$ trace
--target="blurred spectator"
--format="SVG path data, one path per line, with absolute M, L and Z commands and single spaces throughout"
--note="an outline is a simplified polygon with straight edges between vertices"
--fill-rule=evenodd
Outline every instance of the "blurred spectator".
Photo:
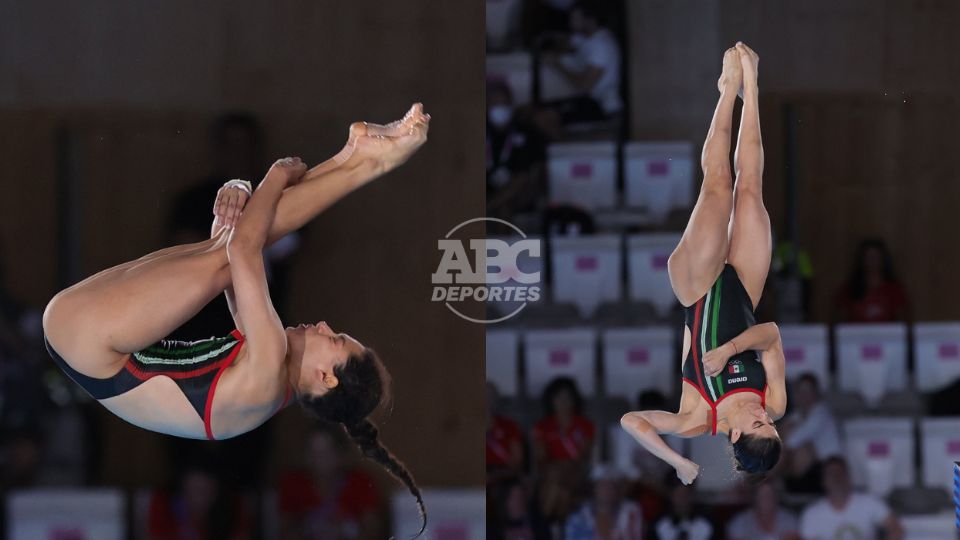
M 817 378 L 814 374 L 806 373 L 797 378 L 792 387 L 791 403 L 793 410 L 783 423 L 782 434 L 785 445 L 784 461 L 787 489 L 793 492 L 821 492 L 820 480 L 822 464 L 829 457 L 842 455 L 838 426 L 833 415 L 822 398 Z
M 238 540 L 254 538 L 254 520 L 247 504 L 241 497 L 225 488 L 211 463 L 206 463 L 201 459 L 181 470 L 174 491 L 160 491 L 155 493 L 150 502 L 148 520 L 148 539 L 153 540 Z
M 487 90 L 486 165 L 487 199 L 487 214 L 509 220 L 516 213 L 533 209 L 539 196 L 544 192 L 543 179 L 543 167 L 546 157 L 543 138 L 535 128 L 522 121 L 514 108 L 512 94 L 505 82 L 488 82 Z
M 832 457 L 827 460 L 823 467 L 822 481 L 826 494 L 825 498 L 808 506 L 802 513 L 800 528 L 801 535 L 806 540 L 831 540 L 837 538 L 854 538 L 866 540 L 879 538 L 878 532 L 882 528 L 884 540 L 901 540 L 905 534 L 897 517 L 881 499 L 867 494 L 853 493 L 846 461 L 840 457 Z
M 713 534 L 713 526 L 702 511 L 695 506 L 694 501 L 695 492 L 693 485 L 684 485 L 674 477 L 668 476 L 668 483 L 672 486 L 670 492 L 670 508 L 669 513 L 660 519 L 654 527 L 658 540 L 709 540 Z
M 518 424 L 512 420 L 496 413 L 496 407 L 499 397 L 495 386 L 488 381 L 486 399 L 486 460 L 487 482 L 488 489 L 495 484 L 520 477 L 523 469 L 523 434 Z
M 521 481 L 516 479 L 507 482 L 494 491 L 495 497 L 495 504 L 487 507 L 493 509 L 487 514 L 488 526 L 488 539 L 497 540 L 547 540 L 551 538 L 549 527 L 538 511 L 535 505 L 531 504 L 531 499 L 525 484 Z
M 623 499 L 622 474 L 611 465 L 599 464 L 594 467 L 591 477 L 593 484 L 593 497 L 581 506 L 579 510 L 568 518 L 565 525 L 564 540 L 641 540 L 643 536 L 643 522 L 641 509 L 637 503 Z
M 576 3 L 570 11 L 570 27 L 572 34 L 569 41 L 571 53 L 562 56 L 549 52 L 543 52 L 542 63 L 555 70 L 575 88 L 579 95 L 573 97 L 544 103 L 555 114 L 542 116 L 544 131 L 554 139 L 560 136 L 560 127 L 568 124 L 608 120 L 621 112 L 623 105 L 620 93 L 621 63 L 620 45 L 612 31 L 603 24 L 601 11 L 596 3 L 585 1 Z
M 781 323 L 800 323 L 809 321 L 811 310 L 813 268 L 809 255 L 803 248 L 788 240 L 778 243 L 773 251 L 771 263 L 770 280 L 770 290 L 774 293 L 765 297 L 769 296 L 775 305 L 775 313 L 769 317 L 763 317 L 763 320 L 774 320 Z
M 278 502 L 281 519 L 281 538 L 285 540 L 370 539 L 384 537 L 380 517 L 383 498 L 373 478 L 358 467 L 355 452 L 343 428 L 338 425 L 318 424 L 308 438 L 304 469 L 287 473 L 281 477 L 278 493 Z
M 878 239 L 868 239 L 861 242 L 857 250 L 851 275 L 847 283 L 838 295 L 836 303 L 836 315 L 838 320 L 846 322 L 864 323 L 902 321 L 909 321 L 909 303 L 907 293 L 895 274 L 892 257 L 885 243 Z
M 566 377 L 559 377 L 551 382 L 545 389 L 542 396 L 542 405 L 546 415 L 534 426 L 532 438 L 537 469 L 540 476 L 540 489 L 539 496 L 542 513 L 548 518 L 562 521 L 575 507 L 576 497 L 583 488 L 585 483 L 588 463 L 592 453 L 595 431 L 593 423 L 583 415 L 583 399 L 573 379 Z
M 750 508 L 734 516 L 727 526 L 727 540 L 800 540 L 798 519 L 793 513 L 779 506 L 779 492 L 777 484 L 771 481 L 767 481 L 754 486 L 752 496 L 752 504 Z
M 0 457 L 2 480 L 0 487 L 3 491 L 32 486 L 35 482 L 40 466 L 43 449 L 41 436 L 33 429 L 17 429 L 3 432 L 3 449 Z

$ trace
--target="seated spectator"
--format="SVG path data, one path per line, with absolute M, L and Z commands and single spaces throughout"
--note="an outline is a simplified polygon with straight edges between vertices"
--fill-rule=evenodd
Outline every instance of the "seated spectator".
M 499 398 L 496 388 L 493 384 L 488 382 L 486 400 L 486 460 L 487 482 L 488 489 L 495 484 L 520 477 L 523 469 L 523 434 L 518 424 L 512 420 L 496 413 L 496 405 Z
M 574 381 L 567 377 L 561 377 L 552 381 L 543 392 L 542 403 L 545 415 L 534 427 L 532 437 L 535 461 L 540 478 L 539 496 L 542 513 L 548 518 L 562 521 L 575 507 L 576 497 L 584 488 L 595 435 L 595 428 L 592 422 L 583 415 L 583 399 Z
M 488 538 L 494 540 L 549 540 L 551 536 L 549 528 L 546 522 L 540 515 L 535 505 L 531 504 L 531 499 L 526 486 L 522 481 L 516 479 L 503 484 L 495 492 L 495 504 L 487 507 L 493 510 L 488 512 L 487 519 Z
M 883 530 L 883 538 L 887 540 L 903 540 L 904 531 L 897 517 L 882 500 L 871 495 L 853 492 L 846 461 L 841 457 L 831 457 L 823 464 L 822 481 L 826 497 L 808 506 L 801 515 L 800 532 L 804 540 L 832 540 L 838 538 L 855 538 L 861 540 L 879 539 L 879 531 Z
M 148 520 L 148 539 L 153 540 L 237 540 L 254 538 L 254 520 L 247 504 L 241 498 L 224 487 L 212 464 L 201 458 L 182 470 L 178 477 L 176 488 L 171 491 L 159 491 L 150 499 Z
M 768 481 L 754 486 L 752 494 L 753 498 L 751 507 L 733 517 L 727 526 L 727 540 L 800 540 L 798 519 L 793 513 L 779 506 L 779 486 L 774 482 Z
M 878 239 L 866 239 L 859 245 L 849 280 L 837 296 L 836 305 L 836 316 L 838 320 L 846 322 L 863 323 L 908 321 L 910 317 L 908 295 L 896 275 L 891 255 L 885 243 Z
M 281 538 L 316 539 L 343 539 L 347 538 L 370 539 L 385 537 L 380 518 L 382 496 L 373 478 L 357 466 L 356 455 L 341 425 L 318 424 L 308 436 L 304 468 L 286 473 L 281 477 L 278 492 L 278 503 L 281 522 Z
M 620 91 L 621 65 L 620 45 L 611 30 L 602 24 L 600 10 L 594 2 L 584 2 L 576 3 L 570 12 L 570 25 L 572 33 L 570 40 L 571 54 L 559 56 L 554 53 L 543 53 L 542 62 L 556 71 L 576 89 L 578 96 L 545 103 L 547 108 L 557 116 L 544 116 L 543 126 L 552 139 L 559 137 L 559 127 L 575 123 L 592 122 L 607 120 L 619 114 L 623 106 Z
M 612 465 L 599 464 L 594 467 L 591 477 L 593 484 L 593 496 L 575 513 L 568 518 L 565 524 L 564 540 L 641 540 L 643 536 L 643 522 L 641 509 L 637 503 L 624 499 L 623 495 L 622 474 Z
M 509 220 L 516 213 L 533 209 L 539 196 L 544 193 L 543 166 L 546 158 L 545 145 L 542 135 L 532 126 L 521 120 L 521 116 L 514 109 L 512 92 L 505 82 L 494 81 L 487 84 L 486 166 L 487 198 L 487 214 Z
M 783 421 L 784 465 L 787 489 L 792 492 L 822 492 L 820 482 L 822 463 L 829 457 L 842 455 L 839 432 L 835 419 L 826 404 L 822 399 L 816 375 L 805 373 L 797 378 L 792 387 L 791 403 L 794 408 L 790 415 Z
M 663 516 L 655 525 L 656 537 L 660 540 L 710 540 L 713 534 L 713 526 L 704 513 L 694 505 L 694 499 L 695 491 L 693 485 L 685 485 L 671 475 L 667 477 L 671 486 L 670 493 L 670 509 L 667 515 Z

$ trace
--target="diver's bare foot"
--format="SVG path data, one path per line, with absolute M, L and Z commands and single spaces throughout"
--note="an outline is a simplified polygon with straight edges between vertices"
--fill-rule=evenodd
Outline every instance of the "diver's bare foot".
M 742 69 L 739 55 L 736 46 L 726 50 L 723 59 L 723 64 L 722 73 L 718 81 L 718 88 L 721 93 L 728 91 L 739 92 L 742 82 Z
M 355 138 L 352 152 L 343 164 L 348 167 L 367 165 L 372 167 L 371 179 L 397 168 L 409 159 L 426 141 L 429 127 L 430 115 L 422 112 L 422 107 L 418 105 L 411 109 L 412 113 L 402 120 L 387 126 L 378 126 L 371 128 L 371 124 L 366 124 L 366 134 Z
M 428 124 L 431 115 L 423 113 L 423 107 L 421 103 L 414 103 L 402 119 L 383 125 L 366 122 L 355 122 L 350 125 L 347 142 L 344 147 L 333 159 L 339 165 L 346 163 L 355 151 L 358 140 L 365 137 L 379 137 L 398 138 L 411 134 L 418 124 Z
M 739 59 L 742 69 L 742 73 L 744 89 L 755 90 L 758 88 L 758 72 L 759 56 L 749 46 L 739 41 L 736 46 L 738 53 Z

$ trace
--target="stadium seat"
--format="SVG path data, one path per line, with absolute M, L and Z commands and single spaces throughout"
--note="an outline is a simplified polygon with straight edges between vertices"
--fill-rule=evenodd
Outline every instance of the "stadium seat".
M 960 461 L 960 416 L 949 418 L 923 418 L 920 422 L 922 478 L 922 483 L 924 487 L 946 490 L 950 493 L 953 489 L 953 476 L 954 462 Z
M 492 287 L 524 287 L 528 288 L 536 286 L 540 290 L 539 300 L 532 302 L 500 301 L 488 301 L 487 304 L 495 310 L 498 316 L 507 317 L 514 313 L 525 304 L 529 306 L 536 303 L 544 302 L 546 297 L 546 276 L 544 269 L 545 246 L 540 238 L 535 236 L 527 236 L 525 240 L 536 240 L 541 242 L 539 255 L 535 256 L 526 250 L 519 253 L 516 259 L 512 261 L 510 266 L 500 268 L 495 273 L 493 267 L 488 266 L 486 276 L 488 285 Z M 521 272 L 528 274 L 539 273 L 540 282 L 536 284 L 524 284 L 514 279 Z M 511 244 L 522 239 L 519 235 L 514 237 L 489 237 L 489 240 L 499 240 Z M 504 277 L 506 281 L 501 282 Z
M 742 473 L 735 472 L 731 446 L 726 435 L 719 434 L 715 436 L 706 435 L 688 439 L 690 451 L 689 458 L 700 466 L 700 472 L 695 482 L 699 490 L 716 492 L 731 489 L 741 482 Z
M 532 101 L 533 79 L 532 56 L 528 53 L 520 52 L 505 54 L 486 55 L 486 76 L 488 80 L 502 81 L 511 89 L 515 106 L 526 105 Z
M 553 299 L 557 302 L 569 302 L 576 305 L 582 317 L 589 317 L 601 303 L 620 300 L 622 293 L 622 243 L 619 235 L 593 235 L 589 236 L 551 237 L 551 249 L 552 283 Z
M 590 211 L 605 208 L 611 208 L 617 205 L 617 194 L 616 181 L 617 175 L 616 146 L 614 142 L 552 143 L 548 148 L 548 163 L 547 163 L 549 203 L 571 205 Z
M 960 323 L 955 322 L 947 323 L 915 323 L 914 328 L 914 349 L 916 385 L 918 390 L 927 392 L 939 390 L 960 377 Z
M 122 540 L 126 538 L 126 500 L 123 491 L 111 489 L 35 489 L 11 492 L 6 500 L 7 534 L 8 540 L 26 540 L 68 538 L 87 538 L 101 540 Z
M 486 0 L 486 38 L 488 50 L 501 50 L 509 47 L 511 38 L 516 31 L 521 13 L 522 0 Z
M 640 392 L 650 389 L 657 390 L 665 396 L 672 395 L 679 369 L 679 359 L 674 350 L 674 331 L 668 327 L 652 327 L 639 329 L 610 329 L 602 333 L 602 345 L 603 373 L 606 395 L 610 397 L 622 397 L 632 404 Z
M 793 379 L 804 373 L 810 373 L 817 377 L 821 391 L 831 388 L 832 378 L 830 374 L 828 361 L 829 355 L 829 337 L 828 326 L 821 324 L 786 324 L 779 325 L 783 346 L 787 379 Z
M 484 491 L 480 489 L 445 489 L 430 488 L 422 490 L 422 497 L 429 514 L 429 530 L 423 537 L 433 539 L 479 539 L 485 537 L 486 523 L 485 519 L 486 499 Z M 405 489 L 394 490 L 391 500 L 392 538 L 411 538 L 420 528 L 420 518 L 413 498 Z
M 886 496 L 895 488 L 912 488 L 915 482 L 914 439 L 914 422 L 913 418 L 891 417 L 873 417 L 849 420 L 843 424 L 846 444 L 846 457 L 854 486 L 867 489 L 870 493 L 882 497 Z
M 908 376 L 906 367 L 907 351 L 907 329 L 905 324 L 895 323 L 891 324 L 841 324 L 836 326 L 836 349 L 838 357 L 838 373 L 841 389 L 859 393 L 869 407 L 877 407 L 886 392 L 905 390 L 908 386 Z
M 666 317 L 678 302 L 671 288 L 667 265 L 670 255 L 680 241 L 681 234 L 643 234 L 627 236 L 627 244 L 628 287 L 630 300 L 651 303 L 662 317 Z
M 593 396 L 596 392 L 596 332 L 592 329 L 574 328 L 570 329 L 536 330 L 526 332 L 523 338 L 524 359 L 527 395 L 532 398 L 538 398 L 546 386 L 556 377 L 567 376 L 575 380 L 583 396 Z
M 625 205 L 632 208 L 643 208 L 659 222 L 663 221 L 671 210 L 679 208 L 685 209 L 692 207 L 694 198 L 693 192 L 694 182 L 694 148 L 691 142 L 629 142 L 624 147 Z
M 641 446 L 618 423 L 608 426 L 609 462 L 630 479 L 635 480 L 641 477 L 641 470 L 637 465 L 636 460 L 648 458 L 658 459 Z M 684 453 L 683 438 L 664 434 L 663 439 L 666 443 L 680 454 Z M 659 483 L 662 479 L 656 478 Z
M 519 389 L 518 381 L 519 365 L 518 358 L 519 348 L 519 336 L 516 331 L 504 329 L 487 329 L 486 334 L 486 379 L 495 385 L 500 395 L 506 397 L 516 397 Z

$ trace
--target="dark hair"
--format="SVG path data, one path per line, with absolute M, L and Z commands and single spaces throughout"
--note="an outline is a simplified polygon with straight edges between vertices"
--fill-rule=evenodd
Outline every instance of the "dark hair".
M 751 434 L 742 433 L 736 442 L 732 443 L 735 462 L 737 470 L 756 475 L 755 480 L 763 480 L 765 476 L 777 463 L 780 457 L 782 446 L 781 440 L 777 437 L 763 437 Z
M 421 528 L 414 538 L 422 535 L 426 526 L 426 510 L 420 490 L 411 474 L 402 462 L 398 459 L 380 442 L 377 428 L 367 417 L 384 402 L 389 401 L 389 375 L 373 349 L 365 348 L 361 354 L 350 356 L 345 363 L 334 368 L 333 372 L 339 382 L 336 386 L 320 396 L 306 396 L 300 399 L 303 406 L 323 421 L 342 424 L 347 433 L 360 450 L 363 456 L 379 464 L 407 487 L 416 500 L 421 518 Z
M 799 385 L 799 383 L 808 383 L 813 386 L 815 391 L 819 396 L 820 392 L 819 379 L 814 373 L 809 372 L 805 372 L 797 377 L 796 381 Z
M 574 380 L 569 377 L 557 377 L 550 382 L 544 390 L 541 397 L 543 410 L 547 417 L 553 416 L 556 411 L 554 410 L 553 401 L 557 394 L 563 391 L 569 391 L 572 397 L 574 410 L 575 414 L 582 414 L 583 406 L 583 398 Z
M 839 455 L 834 455 L 827 458 L 822 462 L 821 469 L 825 471 L 828 466 L 835 464 L 839 465 L 848 473 L 848 466 L 847 462 L 845 458 Z
M 874 238 L 863 239 L 858 246 L 855 257 L 853 267 L 849 281 L 850 293 L 855 300 L 861 300 L 865 297 L 867 288 L 865 259 L 867 251 L 874 249 L 878 250 L 881 255 L 883 280 L 888 283 L 899 283 L 894 270 L 892 256 L 886 244 L 882 239 Z

